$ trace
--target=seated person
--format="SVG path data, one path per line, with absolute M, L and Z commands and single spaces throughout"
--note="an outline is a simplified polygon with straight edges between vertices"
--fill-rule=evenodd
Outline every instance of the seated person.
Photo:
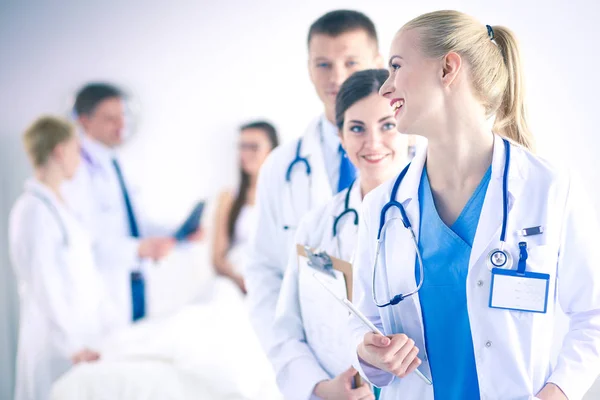
M 225 191 L 220 195 L 217 207 L 212 258 L 216 273 L 232 280 L 245 295 L 246 291 L 243 276 L 243 265 L 247 253 L 246 249 L 250 233 L 255 229 L 256 219 L 254 206 L 257 176 L 261 166 L 269 154 L 278 144 L 277 132 L 271 124 L 261 121 L 257 121 L 241 127 L 239 146 L 240 174 L 240 183 L 236 192 Z

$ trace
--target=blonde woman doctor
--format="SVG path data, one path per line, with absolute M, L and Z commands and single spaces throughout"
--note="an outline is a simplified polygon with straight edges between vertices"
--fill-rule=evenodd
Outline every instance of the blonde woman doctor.
M 394 179 L 371 192 L 364 201 L 355 266 L 354 299 L 358 307 L 386 336 L 370 333 L 358 319 L 352 319 L 356 352 L 354 366 L 375 385 L 383 386 L 382 399 L 511 399 L 580 400 L 600 372 L 600 275 L 597 218 L 579 185 L 569 176 L 531 152 L 532 139 L 525 120 L 518 46 L 513 33 L 501 26 L 487 26 L 460 12 L 440 11 L 420 16 L 404 25 L 393 40 L 389 62 L 390 76 L 380 92 L 393 103 L 398 131 L 427 137 L 428 147 L 419 151 L 411 164 Z M 556 363 L 551 360 L 555 311 L 559 305 L 571 321 Z M 434 382 L 431 387 L 413 371 L 417 368 Z M 486 122 L 492 114 L 496 117 L 492 134 Z
M 33 123 L 27 130 L 24 138 L 25 146 L 35 170 L 35 177 L 26 183 L 25 191 L 16 202 L 10 214 L 9 230 L 10 252 L 19 287 L 20 305 L 20 320 L 16 380 L 15 400 L 48 400 L 53 382 L 76 363 L 97 361 L 100 357 L 95 346 L 114 324 L 117 314 L 103 288 L 103 282 L 94 266 L 89 236 L 81 227 L 60 196 L 59 188 L 63 181 L 72 177 L 80 163 L 79 144 L 74 128 L 68 122 L 52 117 L 42 117 Z
M 300 222 L 295 242 L 325 251 L 331 256 L 351 262 L 354 254 L 358 227 L 358 219 L 363 196 L 379 185 L 397 174 L 407 161 L 407 137 L 398 133 L 389 102 L 377 93 L 388 76 L 387 70 L 366 70 L 355 73 L 343 83 L 336 99 L 336 121 L 340 134 L 341 142 L 351 161 L 357 168 L 360 176 L 349 188 L 339 193 L 327 204 L 310 212 Z M 327 310 L 329 322 L 340 321 L 339 328 L 329 332 L 322 332 L 322 313 L 312 313 L 309 303 L 315 287 L 305 280 L 313 279 L 309 271 L 301 271 L 298 262 L 294 248 L 284 279 L 276 315 L 275 330 L 285 340 L 270 353 L 276 370 L 279 387 L 287 399 L 374 399 L 370 386 L 365 384 L 358 388 L 352 388 L 355 371 L 351 366 L 352 360 L 347 344 L 343 339 L 346 331 L 347 312 L 343 308 Z

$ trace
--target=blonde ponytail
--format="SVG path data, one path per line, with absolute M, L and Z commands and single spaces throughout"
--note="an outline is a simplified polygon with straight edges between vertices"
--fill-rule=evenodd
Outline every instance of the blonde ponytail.
M 407 23 L 401 30 L 415 29 L 419 32 L 423 54 L 433 58 L 441 58 L 450 52 L 458 53 L 470 66 L 472 84 L 476 95 L 482 103 L 488 117 L 495 116 L 494 131 L 506 138 L 531 150 L 533 149 L 533 138 L 527 126 L 524 102 L 523 78 L 517 41 L 511 31 L 502 26 L 486 27 L 472 17 L 457 11 L 447 10 L 424 14 Z
M 526 118 L 526 111 L 524 101 L 524 95 L 523 74 L 517 40 L 512 32 L 508 29 L 502 26 L 494 26 L 493 29 L 494 40 L 502 52 L 503 59 L 507 70 L 508 79 L 504 93 L 499 107 L 496 113 L 496 118 L 493 129 L 497 133 L 531 150 L 534 148 L 534 142 L 532 134 L 529 130 Z

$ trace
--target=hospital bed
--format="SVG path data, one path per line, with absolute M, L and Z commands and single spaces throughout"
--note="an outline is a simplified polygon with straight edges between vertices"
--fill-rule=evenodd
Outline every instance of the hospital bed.
M 207 260 L 206 255 L 192 250 L 192 256 L 185 254 L 172 257 L 163 265 L 148 274 L 148 291 L 151 314 L 148 319 L 118 332 L 106 339 L 101 348 L 102 359 L 98 362 L 78 365 L 61 377 L 53 386 L 51 400 L 156 400 L 212 399 L 217 400 L 278 400 L 282 398 L 277 389 L 273 370 L 262 350 L 250 324 L 244 300 L 237 288 L 227 280 L 206 274 L 207 267 L 189 260 Z

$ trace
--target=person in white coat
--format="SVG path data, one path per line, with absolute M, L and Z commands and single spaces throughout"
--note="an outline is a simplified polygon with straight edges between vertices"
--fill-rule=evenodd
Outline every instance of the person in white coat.
M 388 71 L 380 69 L 356 72 L 343 84 L 337 97 L 336 108 L 336 120 L 341 142 L 351 161 L 357 168 L 360 177 L 348 188 L 334 196 L 327 204 L 312 210 L 301 220 L 296 235 L 296 243 L 324 251 L 329 255 L 352 263 L 357 238 L 358 222 L 362 198 L 373 189 L 397 174 L 406 163 L 408 154 L 407 137 L 398 133 L 389 101 L 377 94 L 388 75 Z M 311 280 L 309 268 L 299 266 L 295 249 L 293 249 L 285 274 L 276 314 L 275 330 L 285 340 L 271 352 L 271 358 L 276 368 L 278 384 L 286 399 L 306 400 L 310 398 L 329 399 L 367 399 L 374 398 L 370 387 L 365 384 L 358 388 L 353 388 L 353 381 L 356 370 L 351 366 L 352 360 L 344 342 L 346 328 L 347 310 L 335 306 L 326 310 L 326 322 L 323 315 L 309 305 L 315 287 L 301 277 Z M 327 330 L 332 334 L 323 336 L 320 326 L 326 325 L 331 328 L 331 320 L 340 321 L 336 329 Z
M 515 36 L 505 27 L 483 25 L 471 17 L 456 11 L 439 11 L 420 16 L 403 26 L 393 40 L 389 62 L 390 75 L 380 92 L 393 103 L 398 131 L 428 138 L 428 144 L 398 176 L 370 193 L 364 201 L 355 263 L 354 301 L 365 316 L 387 336 L 371 333 L 358 318 L 351 318 L 355 353 L 354 366 L 373 384 L 383 387 L 382 399 L 581 399 L 600 372 L 600 278 L 597 216 L 576 180 L 531 152 L 532 140 L 525 120 L 519 52 Z M 556 363 L 551 358 L 555 313 L 559 305 L 571 321 Z M 489 116 L 496 116 L 492 130 L 487 122 Z M 416 367 L 433 385 L 414 373 Z
M 19 287 L 20 307 L 20 321 L 16 377 L 15 400 L 41 400 L 49 398 L 52 383 L 74 364 L 96 360 L 101 356 L 94 350 L 103 336 L 109 333 L 114 326 L 116 311 L 107 295 L 93 261 L 91 242 L 88 234 L 78 222 L 62 198 L 59 189 L 62 182 L 73 177 L 80 163 L 79 144 L 74 127 L 67 122 L 53 117 L 41 117 L 26 130 L 24 141 L 35 170 L 35 177 L 27 182 L 24 193 L 19 198 L 11 211 L 9 225 L 10 255 Z
M 124 326 L 145 316 L 147 311 L 144 268 L 148 260 L 158 261 L 168 255 L 174 247 L 175 241 L 170 232 L 161 227 L 152 226 L 136 205 L 136 198 L 121 165 L 116 151 L 123 142 L 125 126 L 125 95 L 116 87 L 103 83 L 89 83 L 77 93 L 74 109 L 83 132 L 81 140 L 81 152 L 83 163 L 73 180 L 63 185 L 63 195 L 82 223 L 92 233 L 95 259 L 104 279 L 121 311 L 121 321 Z
M 273 333 L 273 325 L 276 306 L 289 254 L 300 218 L 312 208 L 326 203 L 336 193 L 346 188 L 354 178 L 354 169 L 341 148 L 335 121 L 335 99 L 341 85 L 353 72 L 374 67 L 381 62 L 375 28 L 371 20 L 363 14 L 355 11 L 339 10 L 325 14 L 312 24 L 308 34 L 309 72 L 313 85 L 324 106 L 324 114 L 309 124 L 302 138 L 280 146 L 272 152 L 260 170 L 257 187 L 257 226 L 251 241 L 245 276 L 251 322 L 267 354 L 277 340 Z

